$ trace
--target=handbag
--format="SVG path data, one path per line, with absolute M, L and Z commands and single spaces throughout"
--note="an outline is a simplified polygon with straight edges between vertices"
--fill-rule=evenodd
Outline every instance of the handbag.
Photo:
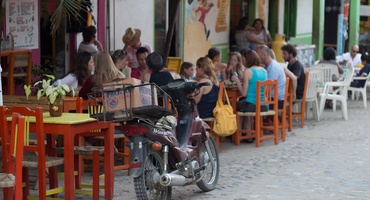
M 228 104 L 224 104 L 222 98 L 223 96 L 221 91 L 219 94 L 218 99 L 216 103 L 216 106 L 213 111 L 214 117 L 215 118 L 213 126 L 213 132 L 217 134 L 218 136 L 222 136 L 223 137 L 232 135 L 237 129 L 237 125 L 236 116 L 233 112 L 233 109 L 231 105 L 225 88 L 223 88 L 227 103 Z

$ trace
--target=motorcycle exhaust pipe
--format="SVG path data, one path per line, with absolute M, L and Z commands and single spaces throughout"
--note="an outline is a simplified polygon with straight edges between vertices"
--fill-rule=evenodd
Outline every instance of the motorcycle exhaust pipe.
M 188 183 L 188 182 L 184 176 L 177 174 L 172 174 L 174 173 L 168 174 L 170 173 L 164 173 L 166 174 L 162 174 L 160 178 L 160 183 L 161 185 L 166 187 L 169 186 L 183 186 Z

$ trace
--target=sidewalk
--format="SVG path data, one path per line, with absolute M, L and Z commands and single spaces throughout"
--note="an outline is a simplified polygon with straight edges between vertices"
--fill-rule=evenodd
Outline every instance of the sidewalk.
M 319 122 L 311 119 L 305 121 L 305 128 L 299 128 L 298 123 L 294 125 L 293 132 L 288 132 L 286 141 L 274 146 L 273 141 L 266 141 L 257 149 L 254 144 L 243 143 L 239 146 L 235 146 L 228 141 L 221 143 L 219 152 L 220 160 L 220 175 L 217 189 L 204 194 L 197 186 L 173 187 L 172 200 L 202 200 L 225 199 L 244 200 L 259 199 L 263 200 L 312 199 L 370 199 L 370 180 L 368 176 L 370 172 L 370 140 L 368 124 L 370 123 L 370 112 L 363 108 L 362 100 L 356 101 L 348 100 L 348 121 L 343 121 L 339 105 L 336 112 L 325 108 L 323 120 Z M 132 178 L 127 175 L 127 171 L 117 171 L 115 175 L 115 186 L 114 199 L 125 200 L 136 199 Z M 76 199 L 92 199 L 88 196 L 76 195 Z M 90 173 L 85 173 L 84 178 L 91 178 Z M 103 197 L 103 189 L 99 194 Z

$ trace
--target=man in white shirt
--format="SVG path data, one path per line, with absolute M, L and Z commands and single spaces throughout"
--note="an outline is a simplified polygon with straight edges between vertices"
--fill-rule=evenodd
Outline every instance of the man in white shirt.
M 353 45 L 350 52 L 348 52 L 336 57 L 337 61 L 342 65 L 344 62 L 344 60 L 347 64 L 345 65 L 347 66 L 351 65 L 352 67 L 356 67 L 357 64 L 362 64 L 361 59 L 361 53 L 359 53 L 359 46 L 357 45 Z

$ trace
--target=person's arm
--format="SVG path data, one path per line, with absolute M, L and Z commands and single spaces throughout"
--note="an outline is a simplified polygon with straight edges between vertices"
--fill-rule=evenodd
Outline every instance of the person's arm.
M 247 32 L 247 36 L 246 36 L 249 41 L 253 43 L 259 44 L 263 44 L 261 45 L 265 44 L 265 42 L 257 40 L 253 35 L 249 33 L 249 35 Z
M 91 90 L 94 86 L 92 82 L 92 76 L 90 76 L 85 82 L 80 90 L 78 94 L 78 96 L 84 98 L 82 99 L 87 99 L 87 94 L 91 92 Z
M 95 39 L 93 42 L 93 44 L 97 46 L 99 52 L 105 51 L 104 50 L 102 44 L 100 43 L 101 42 Z
M 204 87 L 202 87 L 198 90 L 200 91 L 198 92 L 193 93 L 195 94 L 193 97 L 197 105 L 199 103 L 204 92 Z M 202 82 L 206 82 L 204 81 L 200 81 L 200 83 Z
M 227 77 L 227 73 L 228 75 L 227 70 L 231 70 L 227 68 L 221 71 L 222 79 L 224 81 L 229 80 L 230 77 Z
M 267 44 L 272 44 L 272 39 L 270 34 L 269 31 L 266 35 L 268 43 L 267 41 Z
M 232 81 L 236 83 L 237 86 L 239 91 L 242 95 L 244 97 L 246 97 L 247 94 L 249 81 L 252 75 L 251 71 L 249 69 L 245 69 L 247 70 L 244 70 L 243 75 L 244 79 L 243 77 L 243 83 L 241 83 L 239 79 L 234 74 L 232 77 Z
M 344 70 L 343 72 L 343 69 L 339 63 L 338 62 L 337 66 L 339 74 L 343 74 Z
M 297 77 L 289 70 L 285 67 L 281 67 L 283 68 L 286 75 L 287 76 L 290 78 L 290 82 L 292 83 L 293 89 L 293 96 L 292 100 L 295 100 L 296 99 L 296 95 L 297 81 Z

